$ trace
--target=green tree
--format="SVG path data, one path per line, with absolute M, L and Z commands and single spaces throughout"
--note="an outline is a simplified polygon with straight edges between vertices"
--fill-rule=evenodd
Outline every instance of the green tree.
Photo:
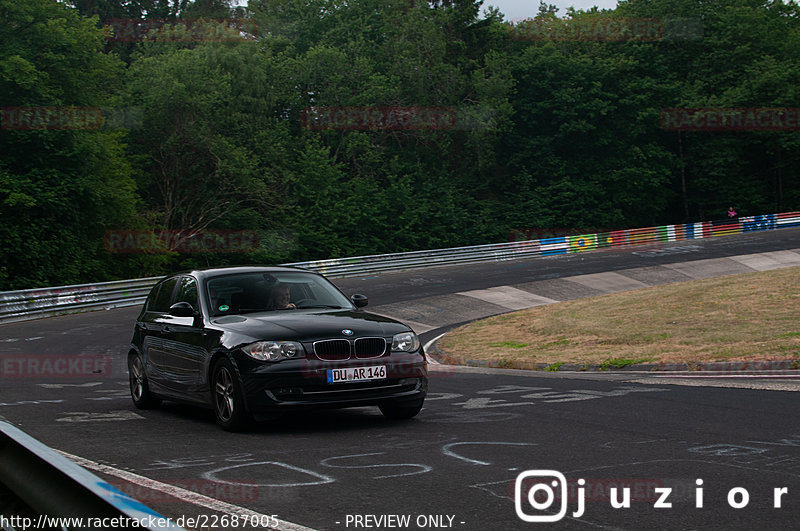
M 496 16 L 481 20 L 477 18 L 479 2 L 459 2 L 457 6 L 433 8 L 426 2 L 360 0 L 355 2 L 314 4 L 313 13 L 303 14 L 303 6 L 289 1 L 280 4 L 297 11 L 294 20 L 311 20 L 312 32 L 296 22 L 290 34 L 309 36 L 292 40 L 299 46 L 285 48 L 284 57 L 290 56 L 301 106 L 309 110 L 334 107 L 446 109 L 458 118 L 454 126 L 437 129 L 400 129 L 300 131 L 301 135 L 327 146 L 329 165 L 340 173 L 335 190 L 349 199 L 330 204 L 330 208 L 351 208 L 343 219 L 332 213 L 337 233 L 345 235 L 352 253 L 370 253 L 472 243 L 486 239 L 494 185 L 486 175 L 496 170 L 495 146 L 500 141 L 497 132 L 510 125 L 511 106 L 509 100 L 513 84 L 507 58 L 493 47 L 503 42 Z M 305 213 L 311 199 L 305 196 L 297 203 L 304 220 L 303 233 L 320 232 L 316 245 L 328 255 L 340 246 L 324 246 L 333 236 L 317 225 L 330 222 Z M 302 181 L 306 169 L 296 173 L 294 178 Z
M 794 3 L 753 0 L 719 0 L 710 3 L 693 0 L 676 0 L 654 3 L 637 0 L 620 1 L 619 15 L 635 17 L 652 17 L 668 21 L 677 19 L 696 34 L 691 39 L 666 39 L 652 48 L 647 58 L 652 70 L 662 72 L 664 81 L 679 87 L 670 100 L 661 102 L 668 108 L 759 108 L 796 107 L 798 88 L 800 84 L 800 8 Z M 798 164 L 798 137 L 796 132 L 710 131 L 684 131 L 665 134 L 663 144 L 679 157 L 681 167 L 676 170 L 675 188 L 685 190 L 671 208 L 689 218 L 723 218 L 728 205 L 735 204 L 740 213 L 751 214 L 800 208 L 800 177 L 795 169 Z
M 142 270 L 142 263 L 123 262 L 118 270 L 111 270 L 115 260 L 102 248 L 105 231 L 130 224 L 135 211 L 136 198 L 122 132 L 86 129 L 80 122 L 68 122 L 70 129 L 53 128 L 34 121 L 29 123 L 14 122 L 14 115 L 6 109 L 0 134 L 0 249 L 3 265 L 0 269 L 0 289 L 55 285 L 80 281 L 101 280 Z M 90 20 L 81 18 L 75 10 L 55 0 L 32 0 L 24 2 L 0 0 L 0 16 L 5 22 L 0 30 L 0 89 L 4 107 L 25 107 L 28 111 L 81 109 L 112 103 L 107 90 L 114 87 L 122 72 L 122 64 L 118 59 L 103 53 L 104 33 Z
M 527 192 L 520 199 L 522 206 L 515 222 L 524 227 L 623 227 L 657 223 L 669 200 L 671 171 L 675 163 L 658 141 L 657 119 L 660 108 L 655 104 L 660 88 L 647 74 L 647 66 L 604 43 L 591 42 L 537 43 L 526 44 L 516 60 L 514 75 L 519 87 L 514 101 L 515 127 L 505 143 L 512 175 L 505 193 L 514 194 L 517 185 Z
M 143 128 L 131 134 L 131 147 L 138 156 L 140 173 L 139 186 L 144 201 L 146 218 L 152 227 L 191 234 L 206 229 L 260 230 L 267 236 L 287 229 L 287 223 L 281 221 L 293 203 L 279 194 L 287 169 L 287 147 L 290 143 L 285 122 L 278 117 L 286 91 L 280 77 L 284 75 L 267 50 L 255 42 L 203 43 L 193 48 L 164 51 L 164 46 L 144 48 L 153 54 L 138 58 L 129 68 L 125 100 L 142 106 L 144 113 Z M 286 258 L 284 249 L 276 253 L 258 254 L 260 260 Z

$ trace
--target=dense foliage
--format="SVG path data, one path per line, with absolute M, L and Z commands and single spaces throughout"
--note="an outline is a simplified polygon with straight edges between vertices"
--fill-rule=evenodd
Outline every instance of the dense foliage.
M 664 108 L 797 108 L 800 85 L 800 8 L 794 3 L 764 0 L 622 0 L 614 11 L 570 11 L 563 17 L 543 2 L 535 19 L 512 23 L 473 0 L 251 0 L 246 8 L 224 0 L 73 0 L 0 0 L 0 105 L 6 108 L 105 108 L 139 116 L 122 127 L 83 128 L 13 127 L 5 111 L 0 137 L 0 290 L 146 276 L 198 265 L 283 262 L 505 241 L 511 231 L 538 228 L 620 228 L 721 218 L 731 204 L 743 215 L 800 209 L 799 138 L 797 130 L 667 130 L 661 125 Z M 146 231 L 187 233 L 204 230 L 256 232 L 259 246 L 247 253 L 110 252 L 108 231 Z M 667 21 L 668 31 L 655 38 L 614 39 L 597 33 L 609 21 Z M 393 119 L 409 109 L 418 109 L 417 126 L 402 127 L 356 117 L 358 108 Z M 337 108 L 351 113 L 350 127 L 328 127 Z

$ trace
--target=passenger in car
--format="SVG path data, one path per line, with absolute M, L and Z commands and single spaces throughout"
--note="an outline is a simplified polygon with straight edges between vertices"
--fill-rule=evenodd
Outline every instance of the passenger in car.
M 290 302 L 291 297 L 289 285 L 284 284 L 276 284 L 272 289 L 267 304 L 267 309 L 293 309 L 297 307 L 294 304 Z

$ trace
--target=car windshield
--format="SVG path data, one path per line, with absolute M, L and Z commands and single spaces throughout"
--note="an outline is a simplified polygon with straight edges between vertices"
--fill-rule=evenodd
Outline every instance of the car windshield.
M 353 309 L 352 303 L 328 281 L 314 273 L 290 272 L 253 272 L 232 274 L 211 278 L 206 281 L 206 292 L 211 313 L 215 316 L 256 312 L 298 310 L 309 308 Z

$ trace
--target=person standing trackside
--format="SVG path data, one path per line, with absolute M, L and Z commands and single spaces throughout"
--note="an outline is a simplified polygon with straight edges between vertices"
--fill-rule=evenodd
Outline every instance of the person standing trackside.
M 732 206 L 730 206 L 727 213 L 730 220 L 732 220 L 736 219 L 737 215 L 737 213 Z

